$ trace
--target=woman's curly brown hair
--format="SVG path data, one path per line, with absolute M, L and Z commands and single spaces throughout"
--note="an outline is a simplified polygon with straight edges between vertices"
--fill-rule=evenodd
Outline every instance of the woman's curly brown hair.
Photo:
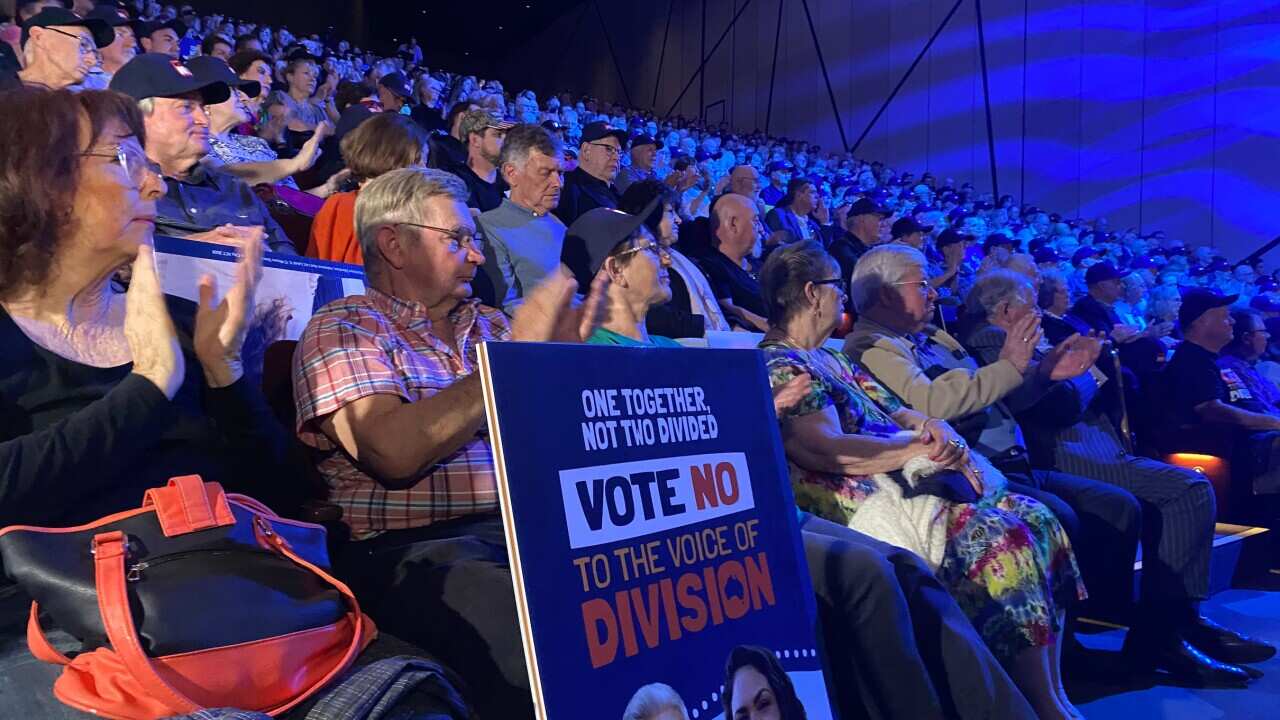
M 81 154 L 95 145 L 111 120 L 124 124 L 145 147 L 144 121 L 135 101 L 125 95 L 110 91 L 74 92 L 23 87 L 0 93 L 0 300 L 9 299 L 25 288 L 42 287 L 53 271 L 59 244 L 73 227 L 73 201 L 79 178 Z M 89 126 L 87 138 L 81 135 L 84 122 Z

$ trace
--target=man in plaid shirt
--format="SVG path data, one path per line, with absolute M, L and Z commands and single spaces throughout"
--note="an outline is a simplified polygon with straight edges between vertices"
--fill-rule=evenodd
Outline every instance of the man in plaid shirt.
M 599 280 L 581 310 L 570 307 L 576 284 L 566 273 L 554 274 L 530 295 L 513 319 L 470 298 L 472 280 L 485 259 L 466 203 L 467 187 L 458 177 L 439 171 L 411 167 L 383 175 L 362 188 L 355 210 L 355 229 L 364 254 L 368 292 L 332 302 L 313 315 L 293 359 L 299 438 L 318 452 L 320 470 L 331 489 L 331 499 L 342 507 L 354 540 L 340 560 L 379 625 L 432 651 L 464 676 L 475 691 L 472 701 L 484 717 L 531 717 L 531 703 L 486 428 L 475 350 L 483 340 L 581 341 L 594 330 L 605 279 Z

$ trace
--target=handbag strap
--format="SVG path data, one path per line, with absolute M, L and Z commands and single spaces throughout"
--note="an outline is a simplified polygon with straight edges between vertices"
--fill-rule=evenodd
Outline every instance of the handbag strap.
M 144 496 L 143 507 L 153 507 L 165 537 L 172 537 L 215 527 L 233 525 L 235 520 L 221 485 L 214 482 L 203 482 L 199 475 L 190 475 L 171 478 L 165 487 L 148 489 Z
M 70 663 L 70 659 L 51 645 L 39 622 L 39 613 L 38 602 L 32 601 L 26 630 L 28 646 L 34 657 L 44 662 L 61 665 L 66 665 Z
M 115 531 L 96 535 L 93 540 L 96 587 L 101 615 L 111 645 L 136 681 L 153 697 L 163 701 L 177 714 L 194 712 L 202 708 L 162 678 L 141 646 L 130 608 L 127 587 L 126 571 L 127 539 L 121 531 Z M 365 620 L 354 595 L 346 585 L 293 552 L 286 541 L 275 532 L 266 519 L 255 515 L 255 531 L 265 544 L 298 565 L 309 570 L 337 589 L 350 604 L 353 630 L 351 642 L 341 660 L 323 677 L 288 703 L 266 712 L 273 715 L 286 711 L 304 700 L 348 668 L 363 647 Z

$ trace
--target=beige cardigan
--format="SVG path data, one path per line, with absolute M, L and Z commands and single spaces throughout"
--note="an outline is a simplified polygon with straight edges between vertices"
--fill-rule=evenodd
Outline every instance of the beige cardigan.
M 885 386 L 912 408 L 932 417 L 950 420 L 980 411 L 1001 400 L 1024 382 L 1024 378 L 1011 361 L 1003 359 L 974 371 L 963 369 L 951 370 L 931 380 L 918 365 L 913 350 L 915 341 L 862 316 L 856 321 L 852 332 L 845 338 L 844 353 L 867 369 Z M 967 354 L 957 340 L 936 326 L 927 326 L 923 332 L 948 350 Z

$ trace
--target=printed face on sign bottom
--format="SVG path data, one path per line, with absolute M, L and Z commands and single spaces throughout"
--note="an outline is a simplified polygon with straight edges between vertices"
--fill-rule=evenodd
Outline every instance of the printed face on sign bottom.
M 755 668 L 750 666 L 743 666 L 734 675 L 732 687 L 733 709 L 732 720 L 781 720 L 781 714 L 773 688 L 769 684 L 766 677 Z

